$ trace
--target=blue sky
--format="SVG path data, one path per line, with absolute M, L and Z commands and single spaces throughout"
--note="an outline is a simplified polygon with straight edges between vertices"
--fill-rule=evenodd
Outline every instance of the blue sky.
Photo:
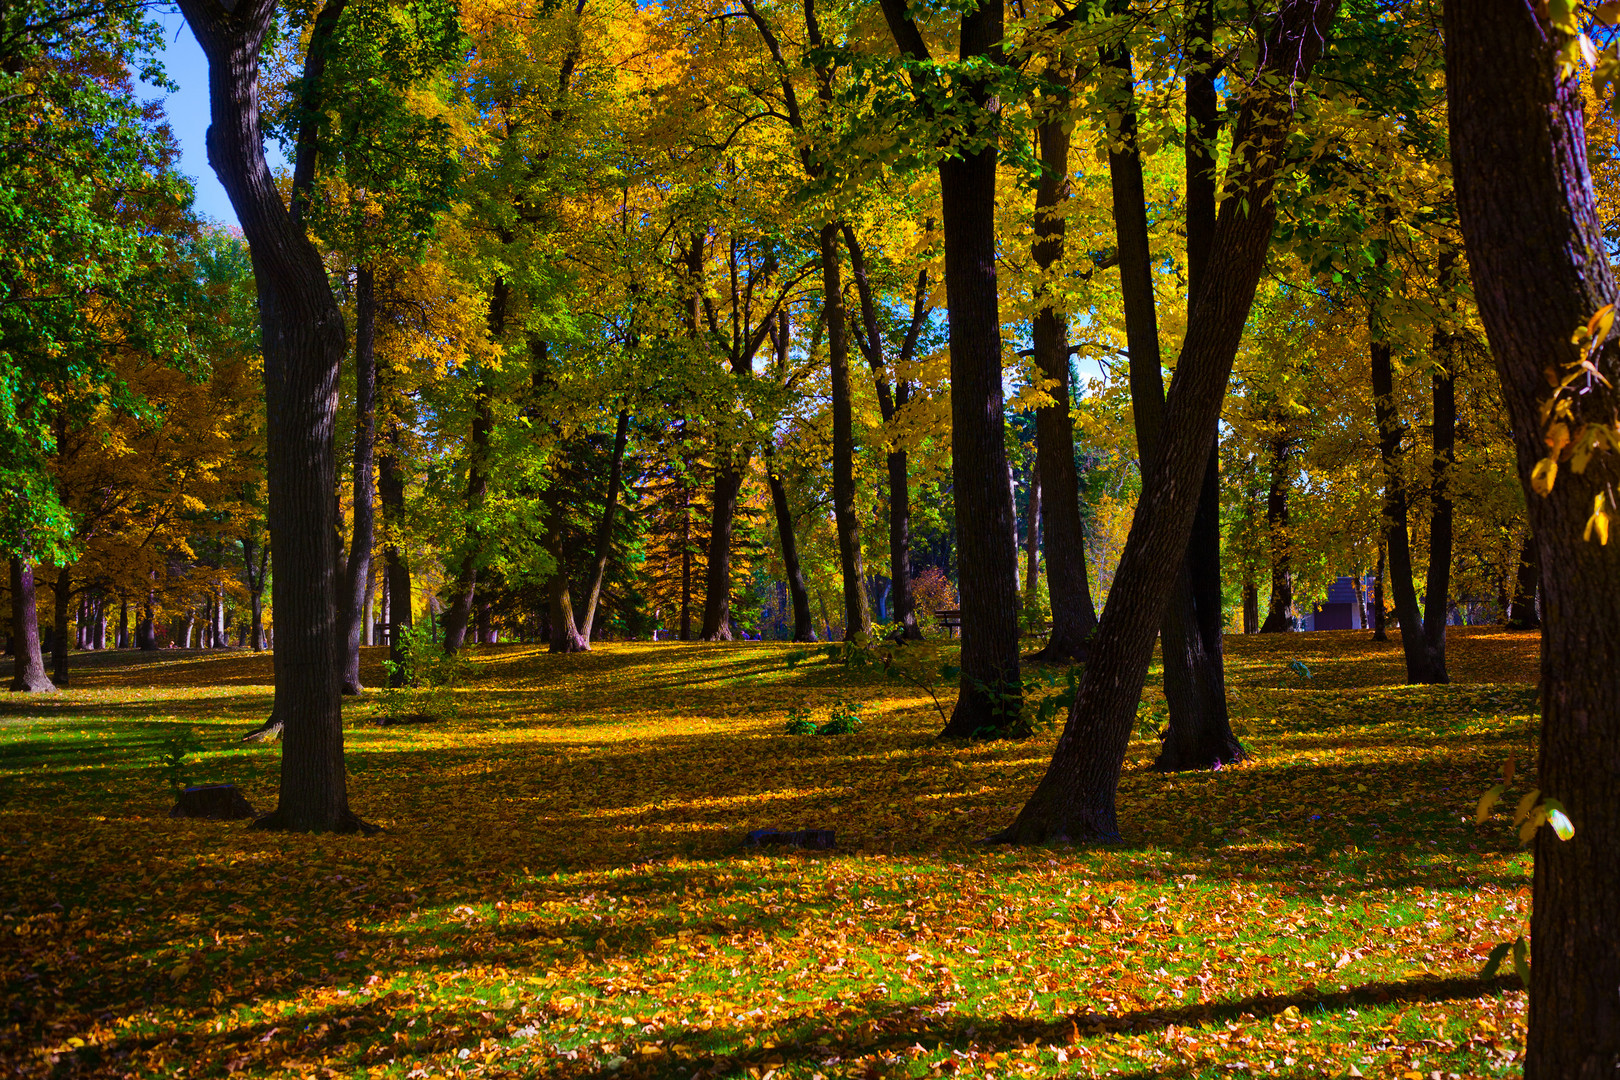
M 180 87 L 177 93 L 166 94 L 147 84 L 140 84 L 139 92 L 144 99 L 162 98 L 182 153 L 180 169 L 196 183 L 196 207 L 201 216 L 235 227 L 237 219 L 224 190 L 219 184 L 207 161 L 206 136 L 210 115 L 206 60 L 180 13 L 172 9 L 153 12 L 164 28 L 165 51 L 162 58 L 168 77 Z M 273 169 L 284 161 L 278 147 L 272 143 L 266 147 Z

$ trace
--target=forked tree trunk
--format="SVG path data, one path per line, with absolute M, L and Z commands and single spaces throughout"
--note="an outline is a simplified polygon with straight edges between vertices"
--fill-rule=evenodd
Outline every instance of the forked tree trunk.
M 623 474 L 623 460 L 628 438 L 629 410 L 621 409 L 617 418 L 612 456 L 602 517 L 598 528 L 592 577 L 586 589 L 585 605 L 580 625 L 580 636 L 588 645 L 592 638 L 596 615 L 611 552 L 613 528 Z
M 998 149 L 993 128 L 984 147 L 944 158 L 939 162 L 950 351 L 953 491 L 962 617 L 960 694 L 943 736 L 960 737 L 1002 733 L 1015 724 L 1022 710 L 1018 631 L 1017 548 L 1012 542 L 1014 510 L 1005 481 L 1007 467 L 995 224 Z M 984 0 L 960 19 L 960 57 L 993 65 L 1002 61 L 1003 2 Z M 884 17 L 903 55 L 915 61 L 928 61 L 930 53 L 903 0 L 883 0 Z M 969 80 L 956 92 L 975 110 L 988 117 L 998 106 L 989 83 Z
M 1175 580 L 1164 568 L 1181 566 L 1231 369 L 1264 264 L 1274 222 L 1271 194 L 1276 167 L 1293 126 L 1294 83 L 1308 77 L 1337 8 L 1336 0 L 1288 0 L 1260 44 L 1260 76 L 1251 82 L 1235 127 L 1228 191 L 1241 187 L 1247 198 L 1224 198 L 1210 257 L 1210 277 L 1190 316 L 1184 345 L 1170 389 L 1150 484 L 1144 488 L 1071 712 L 1048 770 L 1016 820 L 995 839 L 1023 843 L 1118 839 L 1115 797 L 1158 624 Z
M 1114 69 L 1122 102 L 1117 139 L 1110 137 L 1109 162 L 1129 353 L 1129 375 L 1139 454 L 1145 483 L 1151 483 L 1162 435 L 1165 406 L 1144 181 L 1138 141 L 1132 60 L 1122 44 L 1109 50 L 1104 62 Z M 1155 768 L 1165 772 L 1209 767 L 1241 760 L 1247 755 L 1230 729 L 1220 654 L 1218 586 L 1213 600 L 1216 608 L 1213 657 L 1201 628 L 1193 587 L 1194 556 L 1190 544 L 1179 553 L 1174 586 L 1163 612 L 1160 635 L 1169 723 Z M 1194 296 L 1202 285 L 1210 231 L 1189 203 L 1189 248 L 1197 250 L 1196 273 L 1189 275 Z M 1209 453 L 1206 449 L 1205 473 L 1200 477 L 1194 525 L 1203 525 L 1199 540 L 1206 541 L 1209 527 L 1200 514 L 1218 511 L 1218 490 L 1210 494 Z M 1215 575 L 1218 583 L 1218 515 L 1215 521 Z
M 371 579 L 371 556 L 375 539 L 374 483 L 373 478 L 376 426 L 375 285 L 373 268 L 368 263 L 357 270 L 355 357 L 356 399 L 356 424 L 353 469 L 353 532 L 346 568 L 344 616 L 345 649 L 342 693 L 357 694 L 363 691 L 360 673 L 360 648 L 366 637 L 366 600 Z
M 12 603 L 11 642 L 14 659 L 14 671 L 10 691 L 33 693 L 55 691 L 55 687 L 46 673 L 40 646 L 33 567 L 21 558 L 13 555 L 10 560 L 10 586 Z
M 1620 729 L 1620 625 L 1614 620 L 1614 598 L 1620 595 L 1620 543 L 1582 539 L 1597 497 L 1609 498 L 1615 476 L 1613 455 L 1600 455 L 1583 473 L 1561 468 L 1547 497 L 1531 490 L 1530 470 L 1547 452 L 1542 408 L 1550 393 L 1544 372 L 1551 364 L 1570 372 L 1580 356 L 1570 334 L 1617 296 L 1587 164 L 1583 80 L 1556 75 L 1565 35 L 1549 26 L 1546 8 L 1524 0 L 1451 0 L 1444 8 L 1452 157 L 1458 208 L 1480 312 L 1501 381 L 1538 554 L 1543 595 L 1541 671 L 1542 735 L 1537 781 L 1542 793 L 1563 803 L 1577 831 L 1568 842 L 1544 827 L 1536 833 L 1528 1030 L 1524 1069 L 1527 1080 L 1591 1080 L 1613 1076 L 1620 1061 Z M 1585 379 L 1574 420 L 1614 425 L 1620 368 L 1612 339 L 1597 360 L 1605 380 Z
M 1071 407 L 1069 325 L 1067 313 L 1049 304 L 1036 311 L 1032 323 L 1032 356 L 1048 386 L 1052 404 L 1036 410 L 1036 471 L 1043 501 L 1046 565 L 1051 624 L 1048 640 L 1035 659 L 1051 662 L 1077 662 L 1086 659 L 1086 643 L 1098 623 L 1089 581 L 1074 448 Z M 1071 139 L 1062 116 L 1043 121 L 1038 128 L 1042 172 L 1036 193 L 1033 256 L 1043 272 L 1063 255 L 1066 226 L 1060 210 L 1071 194 L 1069 165 Z

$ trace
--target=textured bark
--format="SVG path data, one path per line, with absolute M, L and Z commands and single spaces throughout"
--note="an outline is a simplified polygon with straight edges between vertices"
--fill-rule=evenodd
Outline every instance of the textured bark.
M 373 268 L 367 264 L 357 270 L 355 351 L 356 425 L 353 465 L 353 533 L 347 562 L 344 601 L 345 659 L 342 691 L 346 694 L 359 694 L 363 689 L 359 667 L 361 643 L 370 636 L 367 632 L 366 600 L 371 580 L 371 560 L 375 537 L 374 485 L 376 368 L 374 347 L 376 310 Z
M 1291 561 L 1291 516 L 1288 499 L 1290 463 L 1290 443 L 1286 436 L 1280 433 L 1271 440 L 1271 467 L 1267 498 L 1267 523 L 1269 539 L 1271 588 L 1267 614 L 1260 630 L 1262 634 L 1288 632 L 1294 629 L 1294 603 Z
M 20 557 L 12 556 L 10 560 L 10 587 L 12 604 L 11 643 L 14 660 L 13 678 L 10 687 L 11 691 L 33 693 L 55 691 L 55 687 L 46 673 L 40 646 L 33 567 Z
M 853 388 L 850 368 L 846 310 L 844 304 L 839 252 L 839 226 L 829 223 L 820 232 L 820 251 L 832 405 L 832 483 L 835 529 L 837 534 L 844 605 L 845 640 L 871 632 L 871 618 L 866 591 L 854 473 Z
M 732 641 L 730 609 L 731 575 L 731 550 L 738 499 L 742 482 L 742 471 L 738 464 L 727 462 L 716 469 L 712 497 L 711 527 L 705 569 L 705 600 L 700 639 L 706 641 Z
M 1192 527 L 1206 545 L 1213 515 L 1214 549 L 1213 654 L 1201 625 L 1194 589 L 1194 567 L 1200 572 L 1200 585 L 1207 585 L 1209 552 L 1186 547 L 1178 554 L 1174 585 L 1163 612 L 1160 635 L 1169 722 L 1155 768 L 1165 772 L 1209 767 L 1240 761 L 1246 756 L 1229 725 L 1220 649 L 1218 488 L 1212 492 L 1211 453 L 1208 449 Z M 1163 429 L 1165 407 L 1144 182 L 1137 135 L 1131 55 L 1121 47 L 1109 49 L 1104 62 L 1113 69 L 1124 104 L 1119 111 L 1119 129 L 1110 140 L 1109 163 L 1129 354 L 1129 377 L 1139 452 L 1145 483 L 1152 483 Z M 1191 225 L 1206 224 L 1189 208 L 1189 238 L 1197 232 L 1197 273 L 1189 276 L 1194 296 L 1203 283 L 1209 236 Z
M 997 130 L 983 131 L 985 146 L 944 158 L 939 163 L 950 352 L 953 500 L 957 524 L 958 581 L 962 613 L 961 680 L 958 700 L 942 735 L 960 737 L 1004 731 L 1021 713 L 1018 636 L 1017 548 L 1012 542 L 1014 510 L 1005 480 L 1007 466 L 995 236 Z M 984 0 L 960 19 L 959 52 L 962 59 L 1001 62 L 1004 6 L 999 0 Z M 929 59 L 926 45 L 903 0 L 883 0 L 884 16 L 903 55 L 918 61 Z M 998 106 L 988 85 L 969 80 L 957 93 L 992 122 Z
M 561 507 L 553 505 L 551 515 L 553 523 L 547 534 L 547 548 L 555 562 L 556 568 L 548 584 L 548 592 L 550 627 L 549 651 L 553 653 L 573 653 L 589 651 L 589 643 L 580 633 L 574 614 L 571 593 L 563 562 L 562 530 L 557 522 Z
M 1404 432 L 1393 403 L 1393 367 L 1389 345 L 1375 340 L 1371 349 L 1371 368 L 1376 417 L 1380 433 L 1380 452 L 1385 484 L 1383 520 L 1388 573 L 1406 662 L 1408 684 L 1446 683 L 1444 661 L 1444 607 L 1439 608 L 1439 652 L 1432 651 L 1429 630 L 1414 587 L 1408 524 L 1409 505 L 1401 465 Z M 1447 523 L 1446 563 L 1449 567 L 1449 512 Z
M 1335 0 L 1292 0 L 1284 3 L 1259 49 L 1259 75 L 1249 85 L 1234 131 L 1235 153 L 1211 251 L 1209 280 L 1191 314 L 1185 343 L 1170 388 L 1150 486 L 1144 488 L 1071 712 L 1046 773 L 1014 823 L 996 838 L 1006 842 L 1037 843 L 1053 840 L 1117 840 L 1116 792 L 1159 622 L 1174 582 L 1165 569 L 1182 563 L 1231 368 L 1264 263 L 1275 218 L 1270 197 L 1276 167 L 1292 125 L 1293 83 L 1308 77 L 1337 6 Z
M 596 538 L 595 555 L 591 580 L 587 585 L 584 608 L 579 627 L 580 635 L 588 647 L 593 635 L 595 619 L 611 551 L 612 533 L 623 475 L 623 461 L 628 439 L 629 411 L 621 409 L 618 415 L 604 507 Z
M 1579 360 L 1570 334 L 1602 306 L 1618 299 L 1587 167 L 1582 86 L 1576 78 L 1555 82 L 1556 50 L 1565 37 L 1547 26 L 1545 9 L 1524 0 L 1450 0 L 1445 17 L 1452 156 L 1458 207 L 1479 309 L 1502 384 L 1541 568 L 1542 606 L 1542 734 L 1537 786 L 1564 804 L 1577 832 L 1565 843 L 1544 827 L 1536 835 L 1528 1032 L 1524 1067 L 1527 1080 L 1599 1080 L 1620 1070 L 1620 679 L 1620 631 L 1613 618 L 1614 597 L 1620 596 L 1620 544 L 1582 540 L 1594 500 L 1614 478 L 1612 458 L 1601 458 L 1580 475 L 1562 468 L 1546 498 L 1531 491 L 1529 470 L 1546 452 L 1540 409 L 1548 393 L 1543 370 Z M 1576 419 L 1613 424 L 1620 369 L 1612 342 L 1597 361 L 1608 383 L 1594 382 L 1576 408 Z
M 266 391 L 267 480 L 277 625 L 275 714 L 285 726 L 278 809 L 260 822 L 266 826 L 303 831 L 355 830 L 362 825 L 348 808 L 341 716 L 342 640 L 339 630 L 338 540 L 332 495 L 336 481 L 334 434 L 339 368 L 346 343 L 345 328 L 319 256 L 294 213 L 286 208 L 264 157 L 258 89 L 260 49 L 277 7 L 271 0 L 244 0 L 228 9 L 211 0 L 182 0 L 181 8 L 208 61 L 212 116 L 208 136 L 209 160 L 229 196 L 250 248 L 259 301 Z M 344 4 L 339 0 L 322 8 L 308 49 L 304 85 L 312 96 L 318 88 L 325 50 Z M 294 211 L 314 169 L 312 146 L 295 161 Z M 306 99 L 304 133 L 312 130 L 317 101 Z
M 1533 534 L 1527 530 L 1518 560 L 1514 591 L 1507 615 L 1507 624 L 1510 628 L 1520 630 L 1536 629 L 1541 626 L 1536 604 L 1540 573 L 1537 549 Z

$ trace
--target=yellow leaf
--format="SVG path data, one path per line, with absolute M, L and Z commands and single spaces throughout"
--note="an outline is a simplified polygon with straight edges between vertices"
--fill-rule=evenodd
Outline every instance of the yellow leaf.
M 1593 512 L 1586 525 L 1583 538 L 1588 541 L 1592 540 L 1595 533 L 1600 544 L 1607 546 L 1610 522 L 1610 516 L 1605 507 L 1605 496 L 1601 492 L 1594 497 Z
M 1503 785 L 1498 784 L 1493 786 L 1481 797 L 1476 808 L 1475 824 L 1481 824 L 1489 817 L 1491 810 L 1500 797 L 1504 790 Z
M 1516 809 L 1513 820 L 1513 825 L 1518 825 L 1530 815 L 1533 807 L 1540 794 L 1539 789 L 1533 789 L 1521 799 Z
M 1532 470 L 1531 479 L 1531 486 L 1536 493 L 1545 497 L 1550 494 L 1556 478 L 1558 467 L 1556 460 L 1550 456 L 1538 462 Z

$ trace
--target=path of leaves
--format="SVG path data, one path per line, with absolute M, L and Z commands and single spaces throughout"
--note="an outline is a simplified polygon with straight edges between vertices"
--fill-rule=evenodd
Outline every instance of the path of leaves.
M 160 763 L 169 740 L 189 725 L 207 746 L 190 780 L 234 780 L 262 810 L 273 804 L 279 750 L 235 741 L 269 709 L 269 659 L 243 655 L 90 656 L 63 694 L 0 703 L 0 1070 L 19 1076 L 753 1077 L 1366 1075 L 1417 1078 L 1504 1075 L 1517 1070 L 1524 1000 L 1514 977 L 1479 982 L 1482 953 L 1516 932 L 1528 912 L 1528 864 L 1500 820 L 1478 830 L 1465 819 L 1511 750 L 1525 761 L 1536 666 L 1535 635 L 1454 631 L 1451 687 L 1402 688 L 1398 647 L 1351 633 L 1228 639 L 1234 717 L 1257 762 L 1218 774 L 1152 775 L 1150 717 L 1133 749 L 1121 797 L 1128 845 L 1103 851 L 986 849 L 976 842 L 1010 817 L 1044 769 L 1054 734 L 1015 745 L 939 745 L 927 697 L 870 680 L 855 686 L 820 662 L 789 670 L 779 645 L 626 645 L 560 659 L 523 646 L 487 649 L 455 723 L 379 730 L 364 702 L 349 706 L 351 802 L 388 832 L 372 839 L 268 835 L 232 824 L 174 821 Z M 824 707 L 840 696 L 868 702 L 861 732 L 837 739 L 780 735 L 790 705 Z M 749 829 L 836 828 L 836 852 L 761 856 L 738 846 Z

